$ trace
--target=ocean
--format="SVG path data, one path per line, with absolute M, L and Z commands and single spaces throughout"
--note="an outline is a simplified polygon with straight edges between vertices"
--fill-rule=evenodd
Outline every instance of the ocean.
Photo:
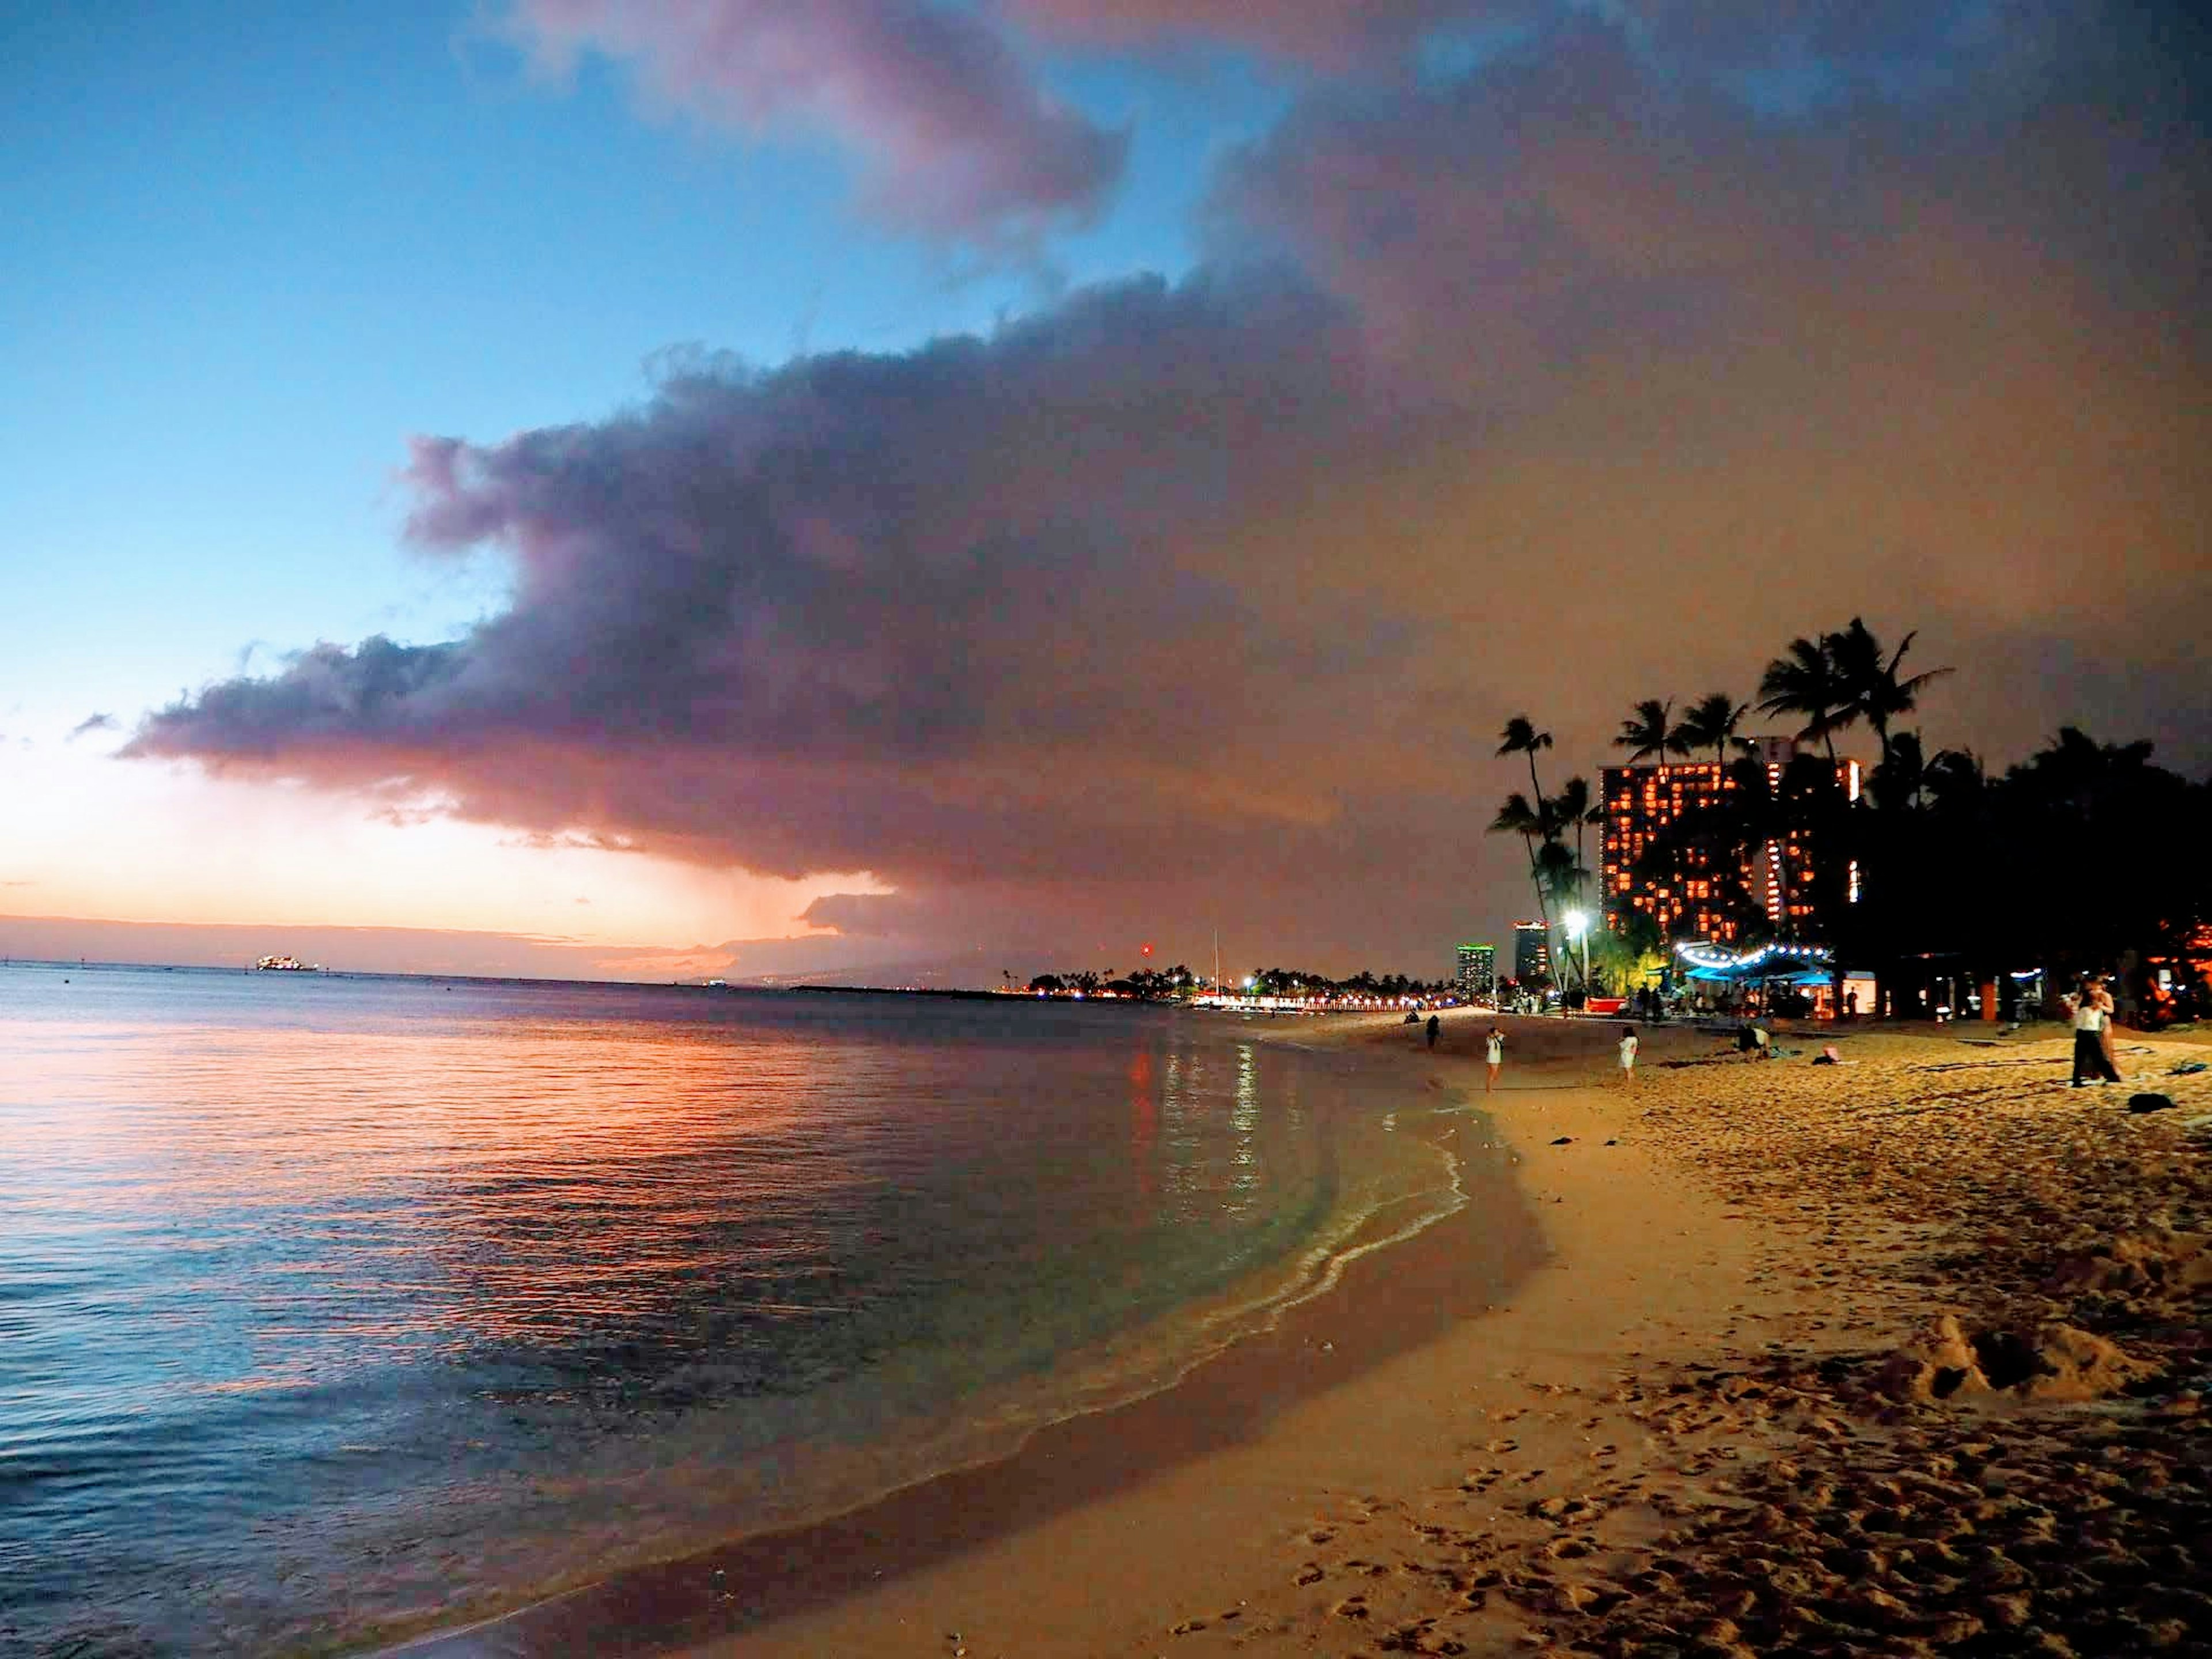
M 1096 1004 L 12 963 L 0 969 L 0 1651 L 88 1658 L 344 1650 L 763 1529 L 816 1520 L 926 1476 L 1011 1452 L 1041 1425 L 1153 1392 L 1327 1284 L 1347 1256 L 1510 1187 L 1506 1170 L 1447 1156 L 1419 1126 L 1449 1102 L 1379 1097 L 1343 1057 L 1265 1040 L 1235 1017 Z

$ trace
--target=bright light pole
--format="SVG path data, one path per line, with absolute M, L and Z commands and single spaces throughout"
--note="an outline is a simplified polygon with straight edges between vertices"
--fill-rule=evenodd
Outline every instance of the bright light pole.
M 1571 940 L 1580 940 L 1582 954 L 1582 981 L 1587 1009 L 1589 984 L 1589 972 L 1588 943 L 1589 918 L 1586 913 L 1576 909 L 1566 914 L 1563 920 Z

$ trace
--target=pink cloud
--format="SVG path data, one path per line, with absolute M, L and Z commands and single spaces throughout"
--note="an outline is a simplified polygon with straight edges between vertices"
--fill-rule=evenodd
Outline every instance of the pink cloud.
M 754 132 L 793 128 L 826 133 L 856 153 L 863 167 L 862 204 L 873 216 L 911 231 L 994 241 L 1030 234 L 1057 222 L 1087 220 L 1102 204 L 1122 168 L 1127 140 L 1052 97 L 1005 39 L 974 13 L 922 0 L 518 0 L 514 21 L 530 46 L 556 64 L 586 49 L 634 62 L 658 93 L 709 119 Z

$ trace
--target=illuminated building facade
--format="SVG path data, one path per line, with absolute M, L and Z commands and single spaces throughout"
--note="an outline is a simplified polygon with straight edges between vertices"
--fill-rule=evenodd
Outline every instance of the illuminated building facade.
M 1456 947 L 1456 983 L 1462 994 L 1474 998 L 1489 998 L 1495 990 L 1495 948 L 1488 944 L 1462 944 Z
M 1548 981 L 1550 972 L 1547 931 L 1542 921 L 1516 922 L 1514 931 L 1514 980 L 1518 984 L 1524 985 Z
M 1606 925 L 1617 929 L 1626 914 L 1637 909 L 1653 916 L 1668 939 L 1734 942 L 1742 931 L 1741 913 L 1729 904 L 1729 894 L 1740 888 L 1764 909 L 1769 925 L 1793 935 L 1810 921 L 1816 850 L 1807 835 L 1798 831 L 1767 842 L 1734 872 L 1711 867 L 1705 848 L 1686 848 L 1683 866 L 1665 878 L 1639 876 L 1637 862 L 1670 824 L 1721 800 L 1740 786 L 1726 768 L 1712 761 L 1605 769 L 1601 772 L 1601 799 L 1604 812 L 1601 868 Z M 1769 787 L 1778 789 L 1784 769 L 1796 753 L 1792 739 L 1757 739 L 1753 756 L 1765 767 Z M 1858 762 L 1837 761 L 1837 777 L 1851 802 L 1858 799 L 1861 777 Z M 1850 872 L 1850 897 L 1857 899 L 1856 868 Z

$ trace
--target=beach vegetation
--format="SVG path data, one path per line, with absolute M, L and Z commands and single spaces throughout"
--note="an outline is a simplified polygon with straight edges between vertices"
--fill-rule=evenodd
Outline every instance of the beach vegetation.
M 1758 708 L 1764 714 L 1801 717 L 1805 724 L 1794 734 L 1800 742 L 1822 742 L 1831 762 L 1834 761 L 1833 726 L 1850 700 L 1828 646 L 1829 635 L 1817 638 L 1801 636 L 1792 641 L 1783 655 L 1769 662 L 1759 684 Z
M 1633 765 L 1645 760 L 1663 761 L 1668 755 L 1686 756 L 1691 752 L 1681 726 L 1671 722 L 1672 700 L 1646 699 L 1636 704 L 1631 717 L 1624 721 L 1620 733 L 1613 739 L 1614 746 L 1630 750 L 1626 763 Z
M 1556 838 L 1556 827 L 1542 810 L 1545 800 L 1536 763 L 1536 754 L 1553 746 L 1553 734 L 1537 729 L 1530 717 L 1524 714 L 1510 717 L 1502 730 L 1498 757 L 1525 756 L 1529 773 L 1531 794 L 1527 799 L 1511 794 L 1492 829 L 1498 833 L 1522 833 L 1527 840 L 1533 885 L 1546 938 L 1547 957 L 1556 962 L 1559 952 L 1551 920 L 1549 898 L 1538 852 L 1538 841 L 1547 842 Z M 1528 828 L 1520 827 L 1524 817 Z
M 1587 830 L 1604 822 L 1602 804 L 1583 775 L 1570 776 L 1554 795 L 1543 793 L 1534 755 L 1553 746 L 1553 738 L 1524 714 L 1510 719 L 1502 732 L 1498 756 L 1526 756 L 1532 789 L 1526 796 L 1517 790 L 1508 794 L 1489 827 L 1491 832 L 1522 836 L 1554 981 L 1564 988 L 1581 967 L 1577 952 L 1562 952 L 1553 918 L 1588 906 L 1587 891 L 1592 872 L 1587 860 Z M 1655 702 L 1638 708 L 1662 750 L 1667 747 L 1668 704 Z M 1625 739 L 1633 721 L 1624 724 Z
M 1711 748 L 1716 763 L 1725 765 L 1732 744 L 1743 744 L 1736 732 L 1752 705 L 1737 702 L 1726 692 L 1713 692 L 1692 703 L 1669 736 L 1674 752 L 1688 757 Z
M 1876 736 L 1884 762 L 1889 758 L 1892 722 L 1916 710 L 1919 691 L 1932 683 L 1955 672 L 1948 665 L 1905 676 L 1899 670 L 1917 634 L 1909 630 L 1894 652 L 1885 656 L 1883 647 L 1860 617 L 1854 617 L 1846 629 L 1826 636 L 1823 645 L 1844 700 L 1831 720 L 1831 731 L 1863 720 Z
M 1626 996 L 1656 981 L 1668 964 L 1664 939 L 1656 920 L 1644 911 L 1632 910 L 1621 916 L 1619 926 L 1594 930 L 1589 940 L 1592 993 Z

